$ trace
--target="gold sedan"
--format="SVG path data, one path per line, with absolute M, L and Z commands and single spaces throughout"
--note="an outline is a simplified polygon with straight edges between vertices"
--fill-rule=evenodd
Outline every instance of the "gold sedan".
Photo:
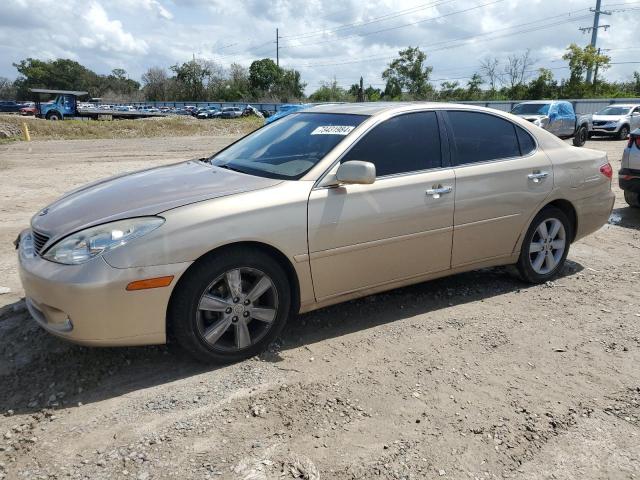
M 515 264 L 525 282 L 546 282 L 561 272 L 571 243 L 602 227 L 613 207 L 612 170 L 604 153 L 571 147 L 548 132 L 510 114 L 472 106 L 420 103 L 321 105 L 280 118 L 210 157 L 119 176 L 76 189 L 36 214 L 18 240 L 20 271 L 30 313 L 45 330 L 77 343 L 100 346 L 158 344 L 170 337 L 203 361 L 230 362 L 256 355 L 277 337 L 290 316 L 381 291 L 478 268 Z

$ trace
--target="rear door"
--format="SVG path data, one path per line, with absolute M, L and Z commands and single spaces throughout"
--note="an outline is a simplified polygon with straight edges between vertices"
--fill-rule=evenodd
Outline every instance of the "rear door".
M 310 260 L 316 297 L 318 301 L 344 294 L 450 268 L 455 180 L 453 171 L 442 158 L 445 145 L 440 136 L 438 117 L 434 111 L 406 113 L 388 119 L 369 130 L 343 157 L 340 161 L 359 160 L 371 162 L 376 166 L 377 176 L 375 183 L 368 185 L 346 185 L 330 188 L 318 187 L 311 192 L 308 209 L 308 237 Z
M 511 256 L 520 234 L 533 214 L 553 189 L 553 168 L 548 158 L 537 146 L 533 137 L 523 129 L 502 117 L 485 112 L 461 111 L 447 111 L 447 126 L 450 133 L 452 156 L 456 179 L 454 229 L 452 255 L 452 267 Z

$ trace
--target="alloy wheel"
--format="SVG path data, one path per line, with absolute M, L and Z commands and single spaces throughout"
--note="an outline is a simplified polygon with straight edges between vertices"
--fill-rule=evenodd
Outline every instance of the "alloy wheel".
M 555 218 L 548 218 L 543 220 L 537 228 L 531 240 L 529 248 L 529 259 L 532 267 L 535 272 L 541 275 L 545 275 L 555 270 L 562 259 L 567 245 L 565 229 L 561 221 Z
M 217 277 L 204 291 L 199 300 L 196 315 L 197 328 L 202 339 L 214 350 L 230 352 L 246 349 L 262 339 L 271 328 L 278 311 L 278 295 L 273 281 L 267 274 L 257 269 L 246 267 L 232 269 Z

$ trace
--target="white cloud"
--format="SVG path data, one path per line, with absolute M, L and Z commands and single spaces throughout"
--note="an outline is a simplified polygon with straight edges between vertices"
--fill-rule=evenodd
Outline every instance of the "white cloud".
M 147 43 L 143 40 L 135 39 L 132 34 L 124 31 L 122 24 L 119 20 L 110 20 L 107 13 L 101 5 L 96 2 L 92 2 L 87 12 L 82 15 L 85 22 L 85 29 L 86 35 L 80 36 L 79 41 L 84 48 L 93 49 L 98 49 L 105 52 L 113 51 L 134 54 L 145 54 L 148 49 Z
M 124 68 L 137 80 L 149 66 L 168 66 L 191 59 L 193 55 L 228 65 L 235 61 L 247 66 L 256 58 L 275 57 L 275 30 L 279 27 L 281 38 L 280 62 L 282 66 L 299 68 L 310 92 L 321 82 L 336 78 L 346 88 L 363 76 L 366 84 L 382 85 L 381 73 L 397 51 L 409 45 L 417 45 L 426 50 L 435 80 L 471 76 L 486 56 L 501 58 L 530 49 L 532 57 L 539 60 L 535 67 L 551 67 L 558 78 L 566 76 L 565 62 L 559 59 L 570 42 L 585 45 L 590 39 L 578 31 L 578 26 L 590 26 L 592 0 L 505 0 L 489 5 L 497 0 L 440 0 L 427 2 L 423 0 L 343 0 L 339 3 L 314 0 L 64 0 L 0 0 L 0 75 L 13 77 L 17 74 L 11 64 L 29 56 L 40 58 L 70 57 L 102 74 L 116 67 Z M 610 49 L 613 62 L 636 61 L 638 50 L 625 50 L 635 42 L 637 12 L 617 12 L 602 19 L 612 27 L 608 32 L 601 32 L 598 45 Z M 627 79 L 640 64 L 620 64 L 604 73 L 610 80 Z M 548 28 L 532 29 L 514 36 L 508 27 L 528 23 L 542 19 L 531 27 L 544 26 L 563 21 Z M 561 14 L 569 11 L 580 11 L 569 16 Z M 627 0 L 629 7 L 638 6 Z

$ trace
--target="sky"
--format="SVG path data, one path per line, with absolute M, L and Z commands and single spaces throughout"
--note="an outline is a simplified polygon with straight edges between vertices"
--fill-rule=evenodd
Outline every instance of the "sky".
M 12 79 L 18 75 L 12 64 L 28 57 L 42 59 L 71 58 L 99 73 L 108 73 L 115 68 L 125 68 L 129 77 L 139 81 L 143 73 L 151 66 L 167 67 L 195 58 L 212 60 L 226 67 L 235 62 L 248 67 L 254 59 L 276 58 L 276 28 L 279 32 L 280 66 L 300 70 L 308 94 L 324 83 L 334 81 L 346 88 L 363 77 L 365 85 L 384 88 L 381 73 L 400 50 L 409 46 L 418 46 L 427 53 L 427 63 L 433 66 L 432 83 L 437 87 L 443 81 L 457 81 L 464 85 L 486 57 L 496 57 L 503 64 L 509 55 L 519 55 L 530 49 L 534 63 L 531 75 L 540 67 L 550 68 L 558 80 L 567 76 L 566 62 L 561 59 L 564 50 L 572 41 L 584 46 L 590 42 L 590 33 L 582 33 L 578 27 L 591 27 L 596 0 L 415 0 L 342 0 L 336 3 L 319 0 L 0 0 L 0 75 Z M 640 70 L 640 44 L 637 32 L 640 14 L 640 0 L 603 0 L 602 8 L 612 13 L 601 17 L 601 25 L 611 25 L 608 29 L 599 28 L 598 45 L 611 57 L 613 65 L 604 74 L 609 80 L 630 80 L 634 70 Z

